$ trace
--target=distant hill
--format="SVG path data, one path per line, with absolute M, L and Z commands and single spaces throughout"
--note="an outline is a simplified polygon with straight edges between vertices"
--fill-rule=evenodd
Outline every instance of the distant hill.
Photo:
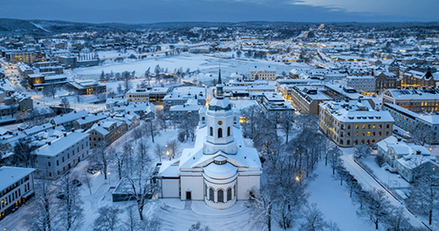
M 27 20 L 4 18 L 0 18 L 0 34 L 5 34 L 9 33 L 20 34 L 47 35 L 68 32 L 95 31 L 109 31 L 113 30 L 122 31 L 129 31 L 142 30 L 150 28 L 179 28 L 202 27 L 218 27 L 222 26 L 233 27 L 262 28 L 278 27 L 284 25 L 288 27 L 295 26 L 319 25 L 319 23 L 306 23 L 284 22 L 269 22 L 259 21 L 237 22 L 168 22 L 145 24 L 102 23 L 84 23 L 53 20 Z M 340 27 L 375 27 L 389 29 L 408 27 L 435 27 L 439 25 L 439 22 L 421 23 L 414 22 L 398 23 L 356 23 L 358 22 L 340 23 L 332 22 L 328 24 Z

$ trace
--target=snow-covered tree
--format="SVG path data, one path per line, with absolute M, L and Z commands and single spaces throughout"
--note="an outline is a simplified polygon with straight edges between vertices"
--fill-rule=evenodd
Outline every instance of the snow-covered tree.
M 109 152 L 107 149 L 107 142 L 105 141 L 101 141 L 96 143 L 96 147 L 93 148 L 92 151 L 91 161 L 95 163 L 96 163 L 102 164 L 102 171 L 104 175 L 105 181 L 107 178 L 107 171 L 110 158 L 109 157 Z
M 21 138 L 15 143 L 14 150 L 14 154 L 12 157 L 11 164 L 16 166 L 25 167 L 33 167 L 35 164 L 36 158 L 36 154 L 35 156 L 34 152 L 37 148 L 36 146 L 32 145 L 32 140 L 29 136 L 25 138 Z
M 359 144 L 354 147 L 354 157 L 358 159 L 360 158 L 364 158 L 370 155 L 372 151 L 371 147 L 367 145 L 363 144 Z
M 120 230 L 120 217 L 119 217 L 122 212 L 122 210 L 114 206 L 103 206 L 98 209 L 98 217 L 94 220 L 93 225 L 94 231 L 115 231 Z
M 378 229 L 379 227 L 379 223 L 385 221 L 390 212 L 389 209 L 391 205 L 386 196 L 384 191 L 380 190 L 373 189 L 373 190 L 367 192 L 364 198 L 366 202 L 365 206 L 364 206 L 356 212 L 361 217 L 363 217 L 369 220 L 375 224 L 375 228 Z
M 342 163 L 340 158 L 342 155 L 342 151 L 336 146 L 335 146 L 328 151 L 329 155 L 329 159 L 330 165 L 333 170 L 333 176 L 335 173 L 335 171 L 341 164 Z
M 301 223 L 300 230 L 303 231 L 338 231 L 340 230 L 336 224 L 334 223 L 325 221 L 323 215 L 317 208 L 316 204 L 312 204 L 308 206 L 304 213 L 304 221 L 305 222 Z
M 54 221 L 54 217 L 56 214 L 54 206 L 53 195 L 54 191 L 50 189 L 50 181 L 42 180 L 35 183 L 35 194 L 34 201 L 31 205 L 32 209 L 29 209 L 30 214 L 28 215 L 26 224 L 30 231 L 48 231 L 53 230 Z
M 80 230 L 82 226 L 84 217 L 82 205 L 82 199 L 81 201 L 79 190 L 76 184 L 75 184 L 73 175 L 68 173 L 61 176 L 59 180 L 59 184 L 54 185 L 59 188 L 59 192 L 64 196 L 58 201 L 57 211 L 59 220 L 57 226 L 57 230 L 64 230 L 69 231 Z
M 410 195 L 407 202 L 409 207 L 412 208 L 412 211 L 416 211 L 419 215 L 420 214 L 428 216 L 429 224 L 431 225 L 433 220 L 437 215 L 438 208 L 439 204 L 439 175 L 427 172 L 426 172 L 410 187 Z

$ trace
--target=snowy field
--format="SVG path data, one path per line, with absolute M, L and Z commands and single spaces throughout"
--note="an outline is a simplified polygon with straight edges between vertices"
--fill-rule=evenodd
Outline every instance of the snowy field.
M 218 68 L 221 67 L 222 75 L 225 79 L 226 82 L 231 74 L 237 72 L 243 74 L 248 74 L 250 68 L 256 66 L 260 67 L 262 69 L 270 66 L 276 70 L 279 76 L 284 71 L 288 74 L 289 71 L 294 68 L 307 68 L 308 66 L 302 63 L 297 63 L 289 65 L 286 65 L 282 63 L 258 59 L 229 59 L 219 58 L 211 55 L 193 54 L 182 54 L 175 56 L 154 56 L 139 60 L 131 60 L 127 59 L 120 63 L 110 61 L 106 61 L 102 66 L 80 68 L 73 70 L 72 74 L 76 76 L 79 79 L 85 79 L 98 78 L 103 70 L 106 74 L 112 72 L 135 71 L 136 75 L 143 75 L 149 67 L 152 74 L 156 65 L 160 65 L 161 68 L 167 69 L 171 72 L 182 67 L 185 72 L 188 67 L 192 71 L 199 69 L 203 74 L 207 74 L 208 78 L 206 80 L 217 78 L 218 72 Z

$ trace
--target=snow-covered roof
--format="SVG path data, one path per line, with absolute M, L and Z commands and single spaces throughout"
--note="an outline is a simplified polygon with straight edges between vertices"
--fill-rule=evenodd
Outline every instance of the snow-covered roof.
M 47 144 L 41 147 L 35 151 L 35 155 L 53 156 L 57 155 L 74 144 L 84 139 L 88 139 L 89 134 L 87 133 L 73 132 L 65 136 L 52 142 L 51 144 Z
M 11 185 L 25 177 L 35 171 L 36 170 L 32 168 L 28 168 L 14 167 L 5 166 L 0 168 L 0 191 L 2 191 Z
M 53 120 L 54 124 L 62 124 L 68 122 L 69 122 L 80 119 L 83 116 L 88 116 L 88 112 L 86 111 L 75 111 L 67 114 L 63 114 L 53 118 L 51 121 L 52 122 Z

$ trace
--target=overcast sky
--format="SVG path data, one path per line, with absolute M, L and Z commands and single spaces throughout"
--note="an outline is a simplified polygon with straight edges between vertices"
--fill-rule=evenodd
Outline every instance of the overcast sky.
M 395 22 L 418 21 L 439 21 L 439 0 L 0 0 L 0 18 L 36 19 L 59 20 L 100 23 L 104 22 L 143 23 L 186 21 L 234 22 L 247 21 L 280 21 L 303 22 L 344 22 L 348 21 L 367 22 Z

